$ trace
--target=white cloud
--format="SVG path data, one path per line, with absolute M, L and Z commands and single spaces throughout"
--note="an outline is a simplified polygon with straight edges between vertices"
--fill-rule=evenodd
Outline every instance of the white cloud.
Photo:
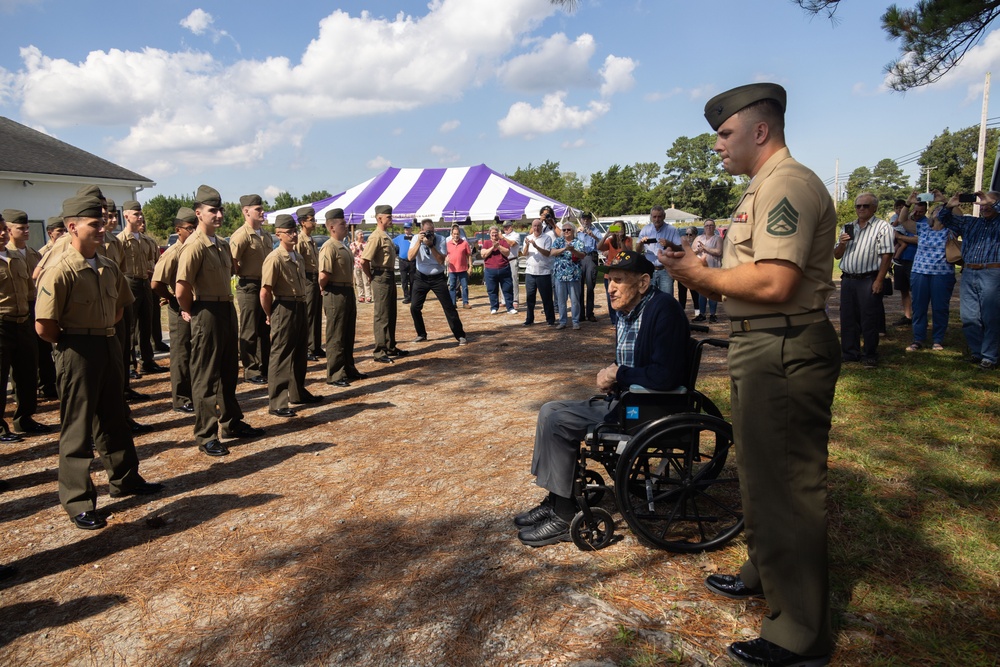
M 439 130 L 442 134 L 451 132 L 458 128 L 461 124 L 459 120 L 455 119 L 444 122 L 440 127 Z
M 573 141 L 564 141 L 561 145 L 562 148 L 567 150 L 574 149 L 578 149 L 583 147 L 587 144 L 583 138 L 579 138 Z
M 566 91 L 559 91 L 545 97 L 541 107 L 533 107 L 527 102 L 517 102 L 511 106 L 506 117 L 497 122 L 502 136 L 522 136 L 528 140 L 537 135 L 567 129 L 577 129 L 587 126 L 605 114 L 610 110 L 610 104 L 604 101 L 591 101 L 585 109 L 565 105 Z
M 40 4 L 43 0 L 0 0 L 0 13 L 9 14 L 13 13 L 22 6 L 30 6 Z
M 601 96 L 607 98 L 617 93 L 629 91 L 635 84 L 633 73 L 637 63 L 630 58 L 608 55 L 600 72 L 604 82 L 600 89 Z
M 369 169 L 381 171 L 391 166 L 391 162 L 387 159 L 379 155 L 374 158 L 368 161 L 366 165 Z
M 285 189 L 273 185 L 269 185 L 264 189 L 263 194 L 265 198 L 272 202 L 280 193 L 286 191 Z
M 430 153 L 438 158 L 438 162 L 441 164 L 447 164 L 457 162 L 460 156 L 454 153 L 445 147 L 438 145 L 433 145 L 430 149 Z
M 977 45 L 969 50 L 958 64 L 937 82 L 928 86 L 918 88 L 913 92 L 920 92 L 934 88 L 950 89 L 964 86 L 966 94 L 964 103 L 981 102 L 984 88 L 986 73 L 998 69 L 997 64 L 1000 60 L 1000 29 L 996 29 L 991 32 Z M 892 79 L 891 75 L 886 75 L 883 85 L 886 89 Z
M 596 49 L 594 38 L 589 34 L 580 35 L 573 43 L 564 34 L 558 33 L 552 36 L 535 40 L 537 48 L 532 52 L 514 57 L 500 68 L 498 74 L 502 82 L 512 89 L 528 92 L 543 92 L 571 87 L 595 87 L 599 79 L 591 70 L 588 64 Z
M 356 17 L 338 9 L 319 22 L 317 35 L 305 48 L 297 62 L 285 56 L 224 64 L 209 53 L 155 49 L 92 51 L 82 63 L 48 56 L 33 45 L 20 50 L 23 66 L 19 71 L 0 71 L 0 97 L 21 105 L 22 121 L 54 128 L 83 125 L 125 129 L 111 140 L 109 152 L 112 158 L 153 178 L 179 169 L 244 164 L 261 160 L 275 144 L 300 144 L 311 125 L 322 119 L 368 115 L 411 109 L 461 98 L 466 91 L 496 76 L 496 64 L 557 8 L 540 0 L 432 0 L 425 15 L 415 17 L 400 14 L 390 20 L 364 12 Z M 194 10 L 180 23 L 195 35 L 229 37 L 205 10 Z M 127 92 L 118 104 L 107 104 L 110 96 Z M 52 100 L 73 98 L 74 105 L 52 104 Z M 344 57 L 346 44 L 351 44 L 351 58 Z
M 717 87 L 713 84 L 705 84 L 689 88 L 675 87 L 666 92 L 658 91 L 645 94 L 643 100 L 651 102 L 655 102 L 674 97 L 684 97 L 693 101 L 703 101 L 708 99 L 715 95 L 717 91 Z

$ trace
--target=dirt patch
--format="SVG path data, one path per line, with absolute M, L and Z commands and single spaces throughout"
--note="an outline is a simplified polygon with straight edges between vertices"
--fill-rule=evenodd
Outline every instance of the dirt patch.
M 144 477 L 168 485 L 158 497 L 111 500 L 99 462 L 92 469 L 109 527 L 92 534 L 72 528 L 56 496 L 57 436 L 31 438 L 1 449 L 2 475 L 12 488 L 0 496 L 0 562 L 17 566 L 18 576 L 1 582 L 0 663 L 15 665 L 600 665 L 621 663 L 705 665 L 728 664 L 724 648 L 735 639 L 756 636 L 764 604 L 722 602 L 709 596 L 701 582 L 707 572 L 733 570 L 745 556 L 742 538 L 709 555 L 679 555 L 642 547 L 619 519 L 622 541 L 598 553 L 582 553 L 572 543 L 532 550 L 519 544 L 510 517 L 543 497 L 528 472 L 537 410 L 547 399 L 591 394 L 596 371 L 613 360 L 612 330 L 603 303 L 598 323 L 585 323 L 580 331 L 521 326 L 523 315 L 490 315 L 484 291 L 473 287 L 473 309 L 460 311 L 471 344 L 458 348 L 435 301 L 424 308 L 431 340 L 416 345 L 408 310 L 401 304 L 397 338 L 410 355 L 390 367 L 372 363 L 371 306 L 359 305 L 358 368 L 371 376 L 347 389 L 324 385 L 323 363 L 310 363 L 310 389 L 326 398 L 289 421 L 267 415 L 266 389 L 242 383 L 238 397 L 251 425 L 267 427 L 266 438 L 226 442 L 233 454 L 217 461 L 198 452 L 191 437 L 193 417 L 170 411 L 167 375 L 147 376 L 132 385 L 153 399 L 133 406 L 135 418 L 157 430 L 136 440 Z M 724 391 L 725 359 L 719 352 L 705 359 L 703 374 Z M 56 425 L 59 406 L 45 401 L 37 419 Z M 725 325 L 714 325 L 713 335 L 724 336 Z

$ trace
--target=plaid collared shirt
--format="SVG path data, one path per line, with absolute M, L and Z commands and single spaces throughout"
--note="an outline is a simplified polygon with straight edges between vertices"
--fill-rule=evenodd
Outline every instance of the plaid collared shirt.
M 954 214 L 952 210 L 942 206 L 938 212 L 939 219 L 945 227 L 960 235 L 963 241 L 962 252 L 963 261 L 967 264 L 981 264 L 1000 263 L 1000 217 L 995 217 L 989 220 L 982 217 L 959 215 Z M 995 212 L 1000 213 L 1000 201 L 993 205 Z
M 629 314 L 619 313 L 617 324 L 617 338 L 616 363 L 620 366 L 634 367 L 635 363 L 634 352 L 642 317 L 645 306 L 652 297 L 654 291 L 652 287 L 643 297 L 635 308 Z

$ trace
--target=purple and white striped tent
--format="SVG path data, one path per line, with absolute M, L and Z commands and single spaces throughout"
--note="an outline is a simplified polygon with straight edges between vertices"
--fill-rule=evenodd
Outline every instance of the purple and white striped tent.
M 428 218 L 437 223 L 458 223 L 500 220 L 534 219 L 543 205 L 551 205 L 557 218 L 576 217 L 581 212 L 532 190 L 495 171 L 484 164 L 469 167 L 420 169 L 391 167 L 373 178 L 332 197 L 311 204 L 316 211 L 318 222 L 323 223 L 326 209 L 343 208 L 347 224 L 374 223 L 376 205 L 387 204 L 393 206 L 393 217 L 399 220 Z M 294 214 L 298 207 L 267 212 L 267 217 L 272 220 L 279 214 Z

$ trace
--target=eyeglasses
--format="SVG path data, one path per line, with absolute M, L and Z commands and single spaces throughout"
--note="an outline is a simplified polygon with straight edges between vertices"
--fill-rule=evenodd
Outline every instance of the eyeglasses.
M 194 226 L 181 226 L 183 227 L 178 227 L 178 230 L 186 231 L 190 232 L 195 230 L 197 228 Z
M 856 209 L 867 208 L 871 208 L 874 206 L 871 204 L 856 204 L 855 207 Z

